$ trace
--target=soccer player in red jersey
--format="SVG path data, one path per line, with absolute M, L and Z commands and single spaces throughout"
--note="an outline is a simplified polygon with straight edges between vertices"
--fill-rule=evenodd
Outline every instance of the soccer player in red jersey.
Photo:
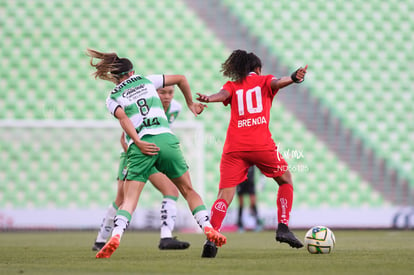
M 198 94 L 197 100 L 204 103 L 215 102 L 222 102 L 226 107 L 229 103 L 231 107 L 231 116 L 220 164 L 220 179 L 218 196 L 211 209 L 211 223 L 215 230 L 219 230 L 226 215 L 227 209 L 234 197 L 237 185 L 247 179 L 248 168 L 254 164 L 265 176 L 273 178 L 279 186 L 277 197 L 278 219 L 278 227 L 276 233 L 276 241 L 284 242 L 295 248 L 300 248 L 304 246 L 290 230 L 288 226 L 293 199 L 293 186 L 292 177 L 287 163 L 277 149 L 276 145 L 271 136 L 269 125 L 270 111 L 273 99 L 279 90 L 293 83 L 299 83 L 303 81 L 308 65 L 295 71 L 292 75 L 278 78 L 272 75 L 261 75 L 262 62 L 254 53 L 248 53 L 243 50 L 235 50 L 222 65 L 223 76 L 231 78 L 222 88 L 219 92 L 211 95 Z M 203 249 L 202 257 L 215 257 L 217 253 L 217 247 L 211 242 L 207 240 Z

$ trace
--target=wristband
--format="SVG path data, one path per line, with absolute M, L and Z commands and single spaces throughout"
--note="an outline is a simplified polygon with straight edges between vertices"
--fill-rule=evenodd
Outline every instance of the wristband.
M 299 69 L 296 70 L 296 71 L 291 74 L 291 78 L 293 82 L 298 83 L 300 83 L 304 81 L 304 77 L 302 80 L 299 80 L 296 76 L 297 72 Z

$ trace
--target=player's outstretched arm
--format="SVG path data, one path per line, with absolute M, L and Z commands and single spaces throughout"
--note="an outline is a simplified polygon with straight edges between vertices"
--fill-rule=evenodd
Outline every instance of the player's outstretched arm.
M 199 103 L 194 103 L 193 100 L 190 86 L 185 76 L 183 75 L 164 75 L 165 79 L 165 86 L 176 85 L 178 86 L 184 96 L 188 107 L 195 116 L 196 116 L 202 112 L 206 106 L 206 105 Z
M 303 68 L 301 67 L 291 74 L 291 76 L 286 76 L 279 78 L 281 79 L 276 79 L 271 82 L 271 86 L 273 90 L 277 90 L 285 87 L 293 83 L 299 83 L 303 82 L 307 71 L 308 65 L 307 65 Z
M 222 102 L 226 100 L 230 95 L 230 93 L 226 90 L 221 89 L 218 93 L 217 93 L 210 95 L 206 95 L 198 93 L 197 94 L 198 97 L 196 98 L 198 101 L 207 103 L 212 102 Z
M 183 75 L 164 75 L 164 82 L 165 80 L 164 86 L 177 85 L 184 96 L 186 101 L 187 105 L 192 103 L 193 102 L 192 98 L 191 89 L 186 77 Z

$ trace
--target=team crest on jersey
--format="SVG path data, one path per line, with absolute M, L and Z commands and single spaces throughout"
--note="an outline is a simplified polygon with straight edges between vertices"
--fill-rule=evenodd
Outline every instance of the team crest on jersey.
M 175 119 L 175 115 L 173 114 L 171 114 L 169 118 L 169 123 L 172 123 Z

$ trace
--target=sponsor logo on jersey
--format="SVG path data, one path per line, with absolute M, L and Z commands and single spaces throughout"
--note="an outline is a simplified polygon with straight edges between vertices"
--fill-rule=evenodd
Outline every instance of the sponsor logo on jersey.
M 129 84 L 139 80 L 144 79 L 140 76 L 134 76 L 132 77 L 131 77 L 121 83 L 117 86 L 116 86 L 112 92 L 112 94 L 119 92 L 122 88 Z
M 136 86 L 125 90 L 122 94 L 122 97 L 130 99 L 133 99 L 137 97 L 141 94 L 146 91 L 145 86 L 145 84 L 141 84 L 141 85 Z
M 137 129 L 138 134 L 144 127 L 150 127 L 156 125 L 160 125 L 160 123 L 158 119 L 158 117 L 153 117 L 155 118 L 144 118 L 143 122 L 141 124 Z

